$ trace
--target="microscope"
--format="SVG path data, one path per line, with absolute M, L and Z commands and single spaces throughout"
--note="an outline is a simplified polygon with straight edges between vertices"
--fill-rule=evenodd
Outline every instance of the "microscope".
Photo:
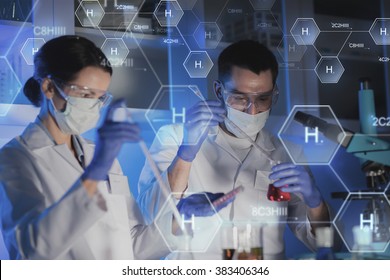
M 373 91 L 370 87 L 370 81 L 366 77 L 358 80 L 360 84 L 359 97 L 359 113 L 361 133 L 356 133 L 325 121 L 315 116 L 298 111 L 294 116 L 294 120 L 304 125 L 305 127 L 316 128 L 328 139 L 338 143 L 350 153 L 360 159 L 362 172 L 366 175 L 366 189 L 360 190 L 356 192 L 337 192 L 331 194 L 332 198 L 338 198 L 352 200 L 363 200 L 367 201 L 367 205 L 360 215 L 360 228 L 363 228 L 362 221 L 368 221 L 372 232 L 372 243 L 386 243 L 390 240 L 390 215 L 389 206 L 385 199 L 383 193 L 389 183 L 390 173 L 390 143 L 382 139 L 378 138 L 376 127 L 374 125 L 375 112 L 374 95 Z M 389 198 L 390 194 L 388 191 L 387 195 Z

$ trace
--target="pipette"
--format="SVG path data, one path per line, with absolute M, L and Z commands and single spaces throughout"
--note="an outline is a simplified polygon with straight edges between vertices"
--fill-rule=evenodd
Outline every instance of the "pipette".
M 238 134 L 243 138 L 247 139 L 253 146 L 266 156 L 266 158 L 271 162 L 269 163 L 275 162 L 271 157 L 267 151 L 266 151 L 260 146 L 248 135 L 240 128 L 226 116 L 224 118 L 225 122 L 228 122 L 231 127 L 235 130 L 234 132 Z
M 166 198 L 167 199 L 169 208 L 171 209 L 174 217 L 179 225 L 183 225 L 182 217 L 181 217 L 180 213 L 177 208 L 176 205 L 172 199 L 168 190 L 170 189 L 165 183 L 161 175 L 157 165 L 153 159 L 146 144 L 143 139 L 140 139 L 138 143 L 153 173 L 156 178 L 161 191 Z M 133 122 L 132 118 L 127 107 L 121 107 L 116 109 L 115 110 L 111 119 L 114 121 L 123 122 L 121 121 Z M 182 231 L 183 231 L 184 235 L 189 235 L 188 229 L 184 226 L 185 227 L 181 227 Z

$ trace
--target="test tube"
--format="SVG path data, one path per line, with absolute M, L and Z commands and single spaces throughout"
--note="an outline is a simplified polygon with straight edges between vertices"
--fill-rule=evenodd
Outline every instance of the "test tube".
M 236 226 L 232 225 L 225 225 L 221 228 L 222 232 L 222 236 L 221 240 L 222 244 L 222 256 L 224 260 L 232 260 L 236 251 L 238 247 L 238 230 Z
M 251 259 L 259 260 L 263 260 L 263 227 L 260 225 L 252 225 L 250 231 L 250 247 L 251 247 L 250 251 Z
M 244 188 L 243 186 L 239 186 L 221 197 L 212 202 L 213 206 L 216 208 L 220 205 L 228 200 L 229 200 L 244 190 Z

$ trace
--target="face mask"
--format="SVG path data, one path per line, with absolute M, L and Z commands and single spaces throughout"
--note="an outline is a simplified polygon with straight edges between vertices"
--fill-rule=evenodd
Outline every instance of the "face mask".
M 86 131 L 95 127 L 99 119 L 100 115 L 100 110 L 102 106 L 102 102 L 96 100 L 91 98 L 85 98 L 73 97 L 69 96 L 67 99 L 66 107 L 64 112 L 61 112 L 56 109 L 51 98 L 49 108 L 50 112 L 55 119 L 61 131 L 66 134 L 74 134 L 79 135 Z
M 253 115 L 245 113 L 227 106 L 226 105 L 227 113 L 227 118 L 230 120 L 243 131 L 254 140 L 256 136 L 264 126 L 269 116 L 269 110 Z M 237 137 L 240 138 L 245 138 L 234 126 L 230 125 L 230 123 L 225 121 L 225 125 L 227 129 Z

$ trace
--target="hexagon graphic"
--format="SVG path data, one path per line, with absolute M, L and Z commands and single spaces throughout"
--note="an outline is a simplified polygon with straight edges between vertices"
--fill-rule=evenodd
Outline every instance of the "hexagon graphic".
M 370 34 L 376 45 L 390 45 L 390 18 L 376 18 L 369 31 Z
M 320 33 L 320 30 L 317 25 L 313 18 L 298 18 L 291 29 L 290 32 L 296 41 L 297 44 L 312 45 L 313 45 L 316 39 Z
M 389 185 L 388 177 L 389 172 L 388 167 L 376 162 L 374 158 L 373 161 L 365 160 L 361 156 L 365 155 L 365 151 L 371 152 L 364 148 L 366 143 L 373 143 L 372 140 L 375 139 L 380 140 L 377 138 L 369 138 L 364 134 L 355 133 L 349 143 L 347 148 L 343 149 L 344 148 L 339 149 L 332 161 L 331 166 L 340 177 L 350 192 L 355 192 L 371 190 L 377 192 L 384 192 Z M 370 154 L 375 153 L 378 159 L 384 158 L 382 150 L 377 142 Z M 355 146 L 359 151 L 355 153 L 353 149 Z M 379 151 L 374 151 L 377 147 Z
M 139 21 L 139 18 L 135 18 L 127 27 L 125 31 L 123 34 L 122 39 L 124 39 L 128 38 L 137 42 L 138 42 L 139 45 L 144 37 L 144 34 L 148 34 L 152 33 L 152 26 L 149 22 L 145 22 Z
M 355 253 L 363 253 L 384 252 L 386 249 L 390 241 L 390 206 L 384 195 L 380 193 L 360 193 L 350 193 L 339 212 L 336 216 L 334 222 L 335 227 L 339 233 L 349 251 Z M 361 242 L 365 241 L 363 245 Z
M 112 38 L 107 38 L 103 44 L 101 48 L 103 52 L 104 52 L 108 59 L 110 64 L 113 66 L 121 66 L 124 61 L 129 53 L 129 50 L 126 45 L 122 39 Z
M 170 86 L 166 85 L 161 87 L 145 114 L 147 120 L 155 133 L 157 138 L 162 145 L 177 145 L 174 143 L 170 143 L 170 139 L 166 139 L 160 136 L 159 130 L 162 126 L 171 124 L 173 125 L 188 124 L 190 120 L 186 119 L 187 111 L 196 104 L 204 99 L 196 85 L 182 85 Z M 191 145 L 196 145 L 204 131 L 206 129 L 207 129 L 205 125 L 200 132 L 187 144 Z M 211 111 L 206 105 L 206 110 L 208 110 L 210 114 L 210 122 L 211 118 Z M 181 127 L 179 131 L 183 131 Z
M 345 133 L 329 105 L 295 105 L 277 135 L 286 149 L 291 159 L 295 164 L 300 165 L 312 164 L 313 165 L 328 165 L 339 148 L 340 144 L 345 137 Z
M 144 36 L 142 32 L 142 27 L 140 27 L 144 25 L 133 23 L 133 22 L 129 24 L 123 23 L 119 26 L 115 33 L 115 38 L 120 38 L 124 41 L 126 45 L 129 50 L 135 49 L 139 47 L 139 44 L 142 40 Z M 134 26 L 138 26 L 136 27 L 141 29 L 134 32 L 132 30 Z
M 192 10 L 192 12 L 199 22 L 203 21 L 204 22 L 216 22 L 220 14 L 224 10 L 227 3 L 227 0 L 214 0 L 212 1 L 196 1 Z
M 177 1 L 180 5 L 183 10 L 192 10 L 194 6 L 197 1 L 198 0 L 177 0 Z
M 204 22 L 199 24 L 193 35 L 199 47 L 205 49 L 214 49 L 217 47 L 223 36 L 222 32 L 218 26 L 215 22 Z
M 248 0 L 250 1 L 252 5 L 255 10 L 270 10 L 273 6 L 275 2 L 275 0 Z
M 133 21 L 136 16 L 140 10 L 145 0 L 133 0 L 119 1 L 117 0 L 113 1 L 109 1 L 105 0 L 103 5 L 105 11 L 103 19 L 99 22 L 99 27 L 104 28 L 111 29 L 116 28 L 120 26 L 124 23 L 128 24 Z
M 75 14 L 78 19 L 80 23 L 83 27 L 95 27 L 99 25 L 104 16 L 105 12 L 101 5 L 100 5 L 99 1 L 82 1 L 77 8 L 75 12 Z
M 341 63 L 337 56 L 323 56 L 317 64 L 315 68 L 315 72 L 319 79 L 320 79 L 321 83 L 337 83 L 341 77 L 344 71 L 344 68 Z
M 22 86 L 18 78 L 8 61 L 5 57 L 0 57 L 0 116 L 2 117 L 6 115 L 14 101 Z
M 181 216 L 181 221 L 177 221 L 178 225 L 182 233 L 186 229 L 190 236 L 180 233 L 172 234 L 172 222 L 173 214 L 168 200 L 174 200 L 173 195 L 181 196 L 181 193 L 171 193 L 167 200 L 162 207 L 156 217 L 154 223 L 164 241 L 171 252 L 205 252 L 208 248 L 218 232 L 222 224 L 222 220 L 217 213 L 214 207 L 206 195 L 205 196 L 213 212 L 216 213 L 208 217 L 199 217 L 195 216 L 189 217 Z M 194 193 L 188 193 L 189 196 Z
M 282 57 L 285 63 L 286 62 L 300 62 L 307 49 L 306 45 L 302 44 L 297 44 L 297 43 L 293 36 L 289 35 L 283 37 L 277 48 L 277 49 L 279 53 Z M 301 37 L 296 36 L 296 38 L 301 38 L 298 40 L 302 40 Z
M 242 32 L 246 32 L 245 27 L 241 27 L 241 25 L 249 19 L 247 18 L 253 18 L 253 20 L 256 20 L 254 8 L 249 1 L 235 0 L 227 0 L 225 6 L 220 11 L 220 13 L 216 20 L 216 21 L 223 31 L 224 35 L 228 34 L 232 35 L 236 33 Z M 238 29 L 243 28 L 239 31 L 235 31 L 237 30 L 237 26 L 240 26 Z M 240 36 L 237 33 L 236 36 Z
M 28 38 L 24 44 L 20 52 L 21 52 L 22 55 L 28 66 L 29 65 L 33 65 L 34 63 L 34 56 L 45 43 L 45 40 L 42 38 Z
M 208 54 L 206 51 L 191 51 L 183 64 L 188 73 L 191 78 L 206 78 L 214 64 L 213 63 Z
M 177 1 L 160 1 L 154 12 L 154 15 L 161 26 L 166 27 L 176 27 L 180 20 L 184 14 L 183 10 L 182 9 Z
M 190 50 L 190 49 L 186 41 L 180 31 L 177 27 L 171 27 L 167 33 L 162 35 L 157 38 L 156 43 L 160 43 L 158 44 L 163 48 L 177 48 L 176 54 L 183 52 L 182 51 L 187 55 L 187 54 Z M 181 51 L 177 50 L 179 49 L 182 48 L 182 50 Z

